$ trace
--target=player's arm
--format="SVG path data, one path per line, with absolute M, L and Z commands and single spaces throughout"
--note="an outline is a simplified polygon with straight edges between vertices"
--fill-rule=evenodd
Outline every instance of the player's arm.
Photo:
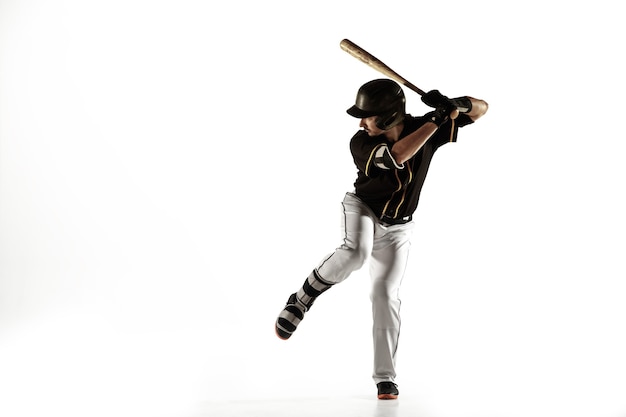
M 398 164 L 402 164 L 414 156 L 442 125 L 452 118 L 456 118 L 459 113 L 465 113 L 473 122 L 486 113 L 488 106 L 485 101 L 467 96 L 458 98 L 450 99 L 440 94 L 436 89 L 424 95 L 422 99 L 426 104 L 431 105 L 436 108 L 434 112 L 428 113 L 429 121 L 423 125 L 414 132 L 408 135 L 394 144 L 391 150 L 391 154 Z
M 394 160 L 399 164 L 403 164 L 417 153 L 437 130 L 439 125 L 434 122 L 427 122 L 416 130 L 393 144 L 391 150 L 391 154 Z
M 447 107 L 451 113 L 455 109 L 460 113 L 464 113 L 473 121 L 475 121 L 484 115 L 488 109 L 488 104 L 483 100 L 468 96 L 464 96 L 450 99 L 442 94 L 437 90 L 432 90 L 421 97 L 422 101 L 429 106 L 438 109 Z

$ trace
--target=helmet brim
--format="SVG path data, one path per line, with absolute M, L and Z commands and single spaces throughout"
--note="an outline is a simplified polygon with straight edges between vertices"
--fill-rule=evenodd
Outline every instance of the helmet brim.
M 379 115 L 377 113 L 369 111 L 366 111 L 361 109 L 355 105 L 354 105 L 345 111 L 350 115 L 350 116 L 361 119 Z

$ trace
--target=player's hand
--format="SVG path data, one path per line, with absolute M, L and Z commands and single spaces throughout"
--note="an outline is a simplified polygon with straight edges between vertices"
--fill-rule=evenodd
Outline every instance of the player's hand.
M 438 106 L 435 111 L 430 114 L 430 121 L 434 123 L 439 127 L 449 120 L 452 119 L 456 119 L 459 113 L 457 109 L 453 104 L 448 102 L 447 104 L 442 106 Z
M 446 96 L 441 94 L 438 90 L 432 90 L 426 93 L 427 94 L 422 95 L 421 100 L 427 105 L 434 108 L 443 107 L 448 107 L 452 103 L 450 99 Z

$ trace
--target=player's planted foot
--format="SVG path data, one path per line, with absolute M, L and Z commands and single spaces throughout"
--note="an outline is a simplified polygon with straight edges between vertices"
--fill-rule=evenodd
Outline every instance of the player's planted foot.
M 378 392 L 378 399 L 385 400 L 398 399 L 399 392 L 396 384 L 392 382 L 381 382 L 377 384 Z
M 278 337 L 284 340 L 289 339 L 304 316 L 304 314 L 307 310 L 306 306 L 299 301 L 294 293 L 289 298 L 283 311 L 280 313 L 275 326 L 276 333 Z

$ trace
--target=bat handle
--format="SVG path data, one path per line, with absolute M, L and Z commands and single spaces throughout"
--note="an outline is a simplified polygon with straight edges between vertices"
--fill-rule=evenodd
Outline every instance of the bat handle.
M 425 92 L 413 84 L 408 81 L 404 80 L 403 84 L 408 88 L 409 88 L 415 92 L 422 96 L 426 93 Z

